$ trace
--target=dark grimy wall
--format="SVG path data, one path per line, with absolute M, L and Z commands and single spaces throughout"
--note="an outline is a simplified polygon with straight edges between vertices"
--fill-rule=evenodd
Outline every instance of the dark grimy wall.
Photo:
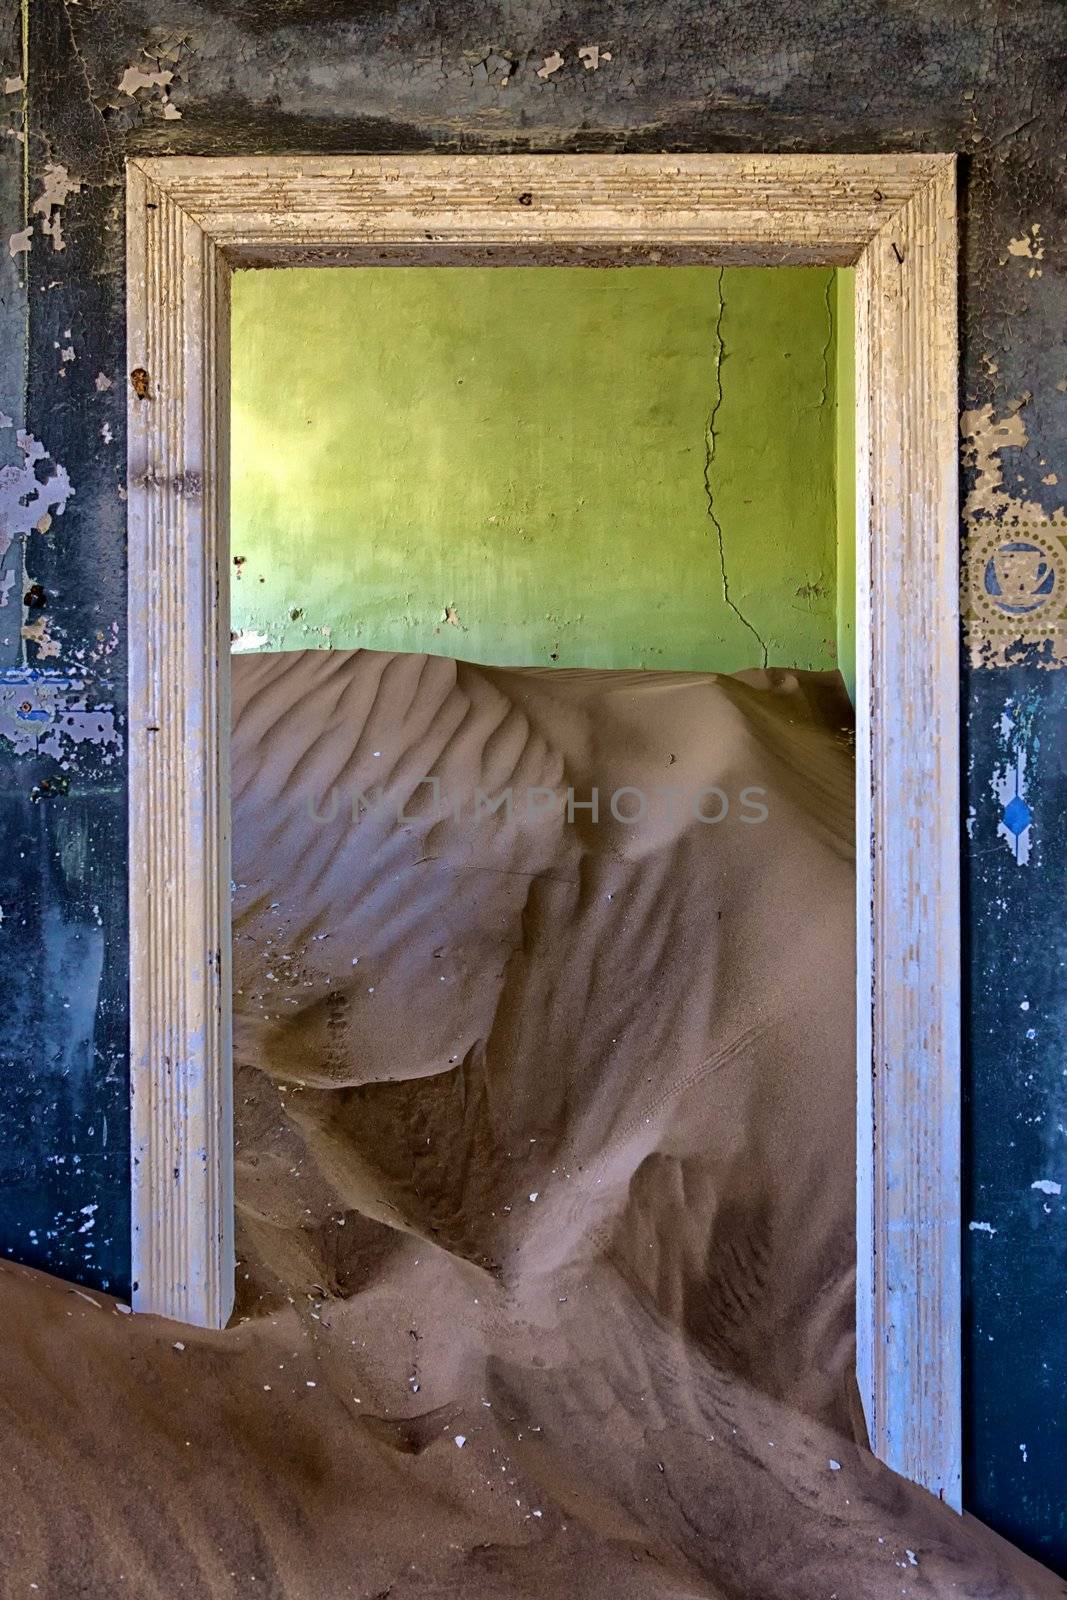
M 967 1144 L 967 1499 L 972 1508 L 1047 1560 L 1067 1568 L 1067 1340 L 1067 1093 L 1062 931 L 1067 857 L 1065 523 L 1067 369 L 1063 261 L 1064 8 L 1055 0 L 855 0 L 618 1 L 564 11 L 541 1 L 417 0 L 65 0 L 0 1 L 0 191 L 5 219 L 0 251 L 0 811 L 0 943 L 6 992 L 0 1025 L 0 1247 L 19 1259 L 121 1292 L 128 1281 L 124 715 L 124 475 L 123 156 L 135 152 L 958 150 L 961 164 L 964 513 L 961 565 L 969 615 L 965 680 Z

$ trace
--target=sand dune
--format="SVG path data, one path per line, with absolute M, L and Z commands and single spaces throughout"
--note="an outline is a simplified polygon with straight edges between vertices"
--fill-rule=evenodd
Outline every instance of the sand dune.
M 586 1597 L 645 1600 L 1065 1595 L 1065 1585 L 875 1463 L 863 1444 L 853 1381 L 854 1187 L 852 765 L 847 707 L 830 679 L 804 674 L 695 675 L 493 670 L 434 658 L 311 652 L 236 659 L 234 689 L 235 1032 L 240 1266 L 235 1325 L 214 1336 L 122 1314 L 109 1300 L 3 1267 L 5 1451 L 2 1595 L 268 1596 L 282 1600 Z

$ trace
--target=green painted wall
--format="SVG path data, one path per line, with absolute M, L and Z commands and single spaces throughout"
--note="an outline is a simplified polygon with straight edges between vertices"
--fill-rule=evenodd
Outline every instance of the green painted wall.
M 837 661 L 838 285 L 828 269 L 430 268 L 276 270 L 238 273 L 233 292 L 233 623 L 238 648 L 369 647 L 437 652 L 497 663 L 733 669 L 763 662 L 825 669 Z
M 855 282 L 853 269 L 842 269 L 836 273 L 836 361 L 837 465 L 837 649 L 838 663 L 850 695 L 854 700 L 856 661 L 855 623 L 856 619 L 855 470 L 856 431 L 855 424 Z

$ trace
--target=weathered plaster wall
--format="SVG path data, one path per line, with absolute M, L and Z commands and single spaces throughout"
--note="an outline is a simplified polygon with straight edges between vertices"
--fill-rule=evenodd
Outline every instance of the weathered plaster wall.
M 856 526 L 855 503 L 856 478 L 855 377 L 855 273 L 850 270 L 839 270 L 835 276 L 836 429 L 837 491 L 835 502 L 836 513 L 837 627 L 836 646 L 837 662 L 850 693 L 854 698 L 856 671 Z
M 35 464 L 31 508 L 6 494 L 7 531 L 37 512 L 16 553 L 14 656 L 8 615 L 3 702 L 15 735 L 0 774 L 3 972 L 0 1243 L 91 1281 L 122 1282 L 126 1269 L 124 800 L 121 755 L 124 667 L 122 156 L 128 152 L 495 150 L 957 150 L 961 155 L 962 396 L 971 451 L 965 462 L 967 587 L 973 662 L 964 679 L 967 805 L 967 1154 L 968 1503 L 1006 1531 L 1067 1569 L 1067 1481 L 1061 1397 L 1067 1392 L 1065 1164 L 1067 1013 L 1062 979 L 1067 850 L 1062 510 L 1067 471 L 1067 298 L 1064 279 L 1064 9 L 1058 0 L 770 0 L 758 6 L 739 0 L 608 0 L 597 7 L 463 0 L 32 0 L 26 49 L 16 0 L 0 0 L 0 76 L 29 82 L 2 95 L 0 158 L 11 257 L 0 290 L 6 394 L 0 404 L 50 455 Z M 0 431 L 9 465 L 24 462 L 12 429 Z
M 735 670 L 764 662 L 827 670 L 836 666 L 835 280 L 829 269 L 384 267 L 241 272 L 234 281 L 232 331 L 232 621 L 236 649 L 329 647 L 422 650 L 500 664 Z

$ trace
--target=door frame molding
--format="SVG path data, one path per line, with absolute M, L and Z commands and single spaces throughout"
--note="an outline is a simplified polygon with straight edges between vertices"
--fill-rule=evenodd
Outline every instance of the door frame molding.
M 227 1322 L 234 1296 L 229 837 L 229 281 L 233 268 L 323 264 L 610 260 L 854 266 L 856 303 L 857 757 L 858 1373 L 873 1450 L 893 1468 L 960 1506 L 960 991 L 956 161 L 952 155 L 878 155 L 139 157 L 127 161 L 130 875 L 133 1307 L 216 1328 Z

